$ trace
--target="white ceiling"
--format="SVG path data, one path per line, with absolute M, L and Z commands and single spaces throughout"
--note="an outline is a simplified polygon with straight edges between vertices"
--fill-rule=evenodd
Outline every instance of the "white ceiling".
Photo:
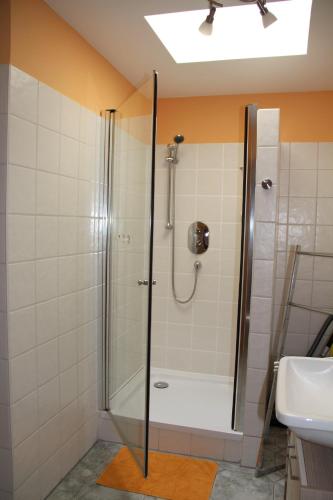
M 150 76 L 154 68 L 159 72 L 159 97 L 166 97 L 231 94 L 333 90 L 333 0 L 313 0 L 308 55 L 288 57 L 182 64 L 176 64 L 144 19 L 145 15 L 207 8 L 207 0 L 44 0 L 71 25 L 133 84 L 137 86 Z M 224 0 L 224 5 L 240 4 L 239 0 Z

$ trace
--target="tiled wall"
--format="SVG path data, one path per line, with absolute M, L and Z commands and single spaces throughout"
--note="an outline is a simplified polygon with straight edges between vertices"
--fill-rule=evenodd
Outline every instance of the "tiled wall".
M 7 144 L 8 100 L 8 89 L 9 69 L 7 65 L 0 65 L 0 497 L 6 499 L 8 494 L 3 490 L 9 491 L 12 486 L 11 433 L 10 418 L 9 379 L 8 345 L 7 328 L 7 322 L 6 271 L 6 180 Z
M 172 296 L 171 283 L 171 231 L 166 230 L 167 212 L 168 165 L 165 160 L 166 146 L 157 146 L 154 254 L 154 276 L 157 281 L 154 291 L 153 305 L 152 358 L 154 366 L 191 371 L 233 376 L 236 330 L 240 250 L 243 149 L 243 144 L 186 144 L 186 139 L 179 147 L 178 154 L 179 161 L 176 167 L 176 231 L 175 280 L 178 297 L 183 298 L 190 295 L 194 281 L 193 264 L 196 259 L 203 263 L 199 274 L 197 291 L 192 301 L 188 304 L 177 304 Z M 188 225 L 197 220 L 202 221 L 208 225 L 210 232 L 209 248 L 205 254 L 193 255 L 189 250 L 187 244 Z
M 252 279 L 250 322 L 244 415 L 244 435 L 242 455 L 242 465 L 252 467 L 256 465 L 257 457 L 262 435 L 265 411 L 267 378 L 269 362 L 269 352 L 272 333 L 272 319 L 274 280 L 274 262 L 276 243 L 275 239 L 277 202 L 279 187 L 278 169 L 280 153 L 279 134 L 279 128 L 280 114 L 278 109 L 260 109 L 257 115 L 257 159 L 255 205 L 254 252 Z M 261 181 L 267 178 L 271 179 L 273 185 L 270 190 L 263 190 Z
M 280 180 L 281 186 L 279 200 L 278 225 L 278 246 L 276 256 L 275 291 L 274 324 L 275 331 L 280 331 L 283 310 L 284 290 L 289 281 L 290 272 L 290 252 L 295 249 L 295 245 L 300 244 L 304 251 L 333 252 L 333 143 L 283 143 L 280 168 Z M 301 256 L 294 296 L 294 301 L 310 306 L 333 309 L 333 259 Z M 326 316 L 299 309 L 291 310 L 285 353 L 291 355 L 305 355 Z
M 10 67 L 7 176 L 7 223 L 6 262 L 8 286 L 8 359 L 10 378 L 9 394 L 6 402 L 10 407 L 10 414 L 2 407 L 1 422 L 10 424 L 13 439 L 3 444 L 13 455 L 13 489 L 17 498 L 38 500 L 48 493 L 96 440 L 96 364 L 97 332 L 100 325 L 99 308 L 101 276 L 98 272 L 100 259 L 98 206 L 99 198 L 99 117 L 14 67 Z M 10 490 L 11 485 L 7 484 L 5 489 Z

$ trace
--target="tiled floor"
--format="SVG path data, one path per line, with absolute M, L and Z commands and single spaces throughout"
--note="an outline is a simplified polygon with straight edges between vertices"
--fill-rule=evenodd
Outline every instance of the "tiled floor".
M 49 496 L 47 500 L 71 500 L 75 499 L 90 500 L 106 499 L 111 500 L 154 500 L 152 497 L 115 490 L 96 485 L 96 479 L 103 469 L 116 454 L 120 447 L 119 445 L 99 440 L 87 454 L 72 470 Z M 252 470 L 238 466 L 240 465 L 224 462 L 219 462 L 219 469 L 210 500 L 283 500 L 284 486 L 284 476 L 282 472 L 275 473 L 256 479 Z

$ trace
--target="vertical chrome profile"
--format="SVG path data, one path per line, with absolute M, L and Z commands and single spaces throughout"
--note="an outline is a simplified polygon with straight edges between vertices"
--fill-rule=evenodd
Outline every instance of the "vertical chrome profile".
M 245 387 L 247 366 L 248 343 L 250 319 L 250 311 L 252 276 L 253 245 L 254 233 L 254 212 L 256 177 L 257 130 L 257 106 L 252 104 L 246 106 L 245 113 L 244 163 L 242 225 L 240 274 L 238 304 L 237 335 L 234 386 L 232 416 L 232 430 L 243 431 L 243 420 L 245 396 Z
M 113 170 L 112 166 L 113 162 L 114 142 L 115 116 L 115 110 L 107 110 L 102 116 L 104 123 L 104 160 L 102 201 L 100 205 L 102 225 L 102 274 L 103 278 L 102 289 L 103 296 L 102 301 L 102 369 L 101 386 L 100 409 L 110 411 L 109 400 L 109 394 L 110 362 L 109 358 L 110 342 L 110 295 L 111 273 L 112 269 L 111 264 L 111 258 L 112 254 L 111 249 L 112 199 L 111 195 L 112 185 Z

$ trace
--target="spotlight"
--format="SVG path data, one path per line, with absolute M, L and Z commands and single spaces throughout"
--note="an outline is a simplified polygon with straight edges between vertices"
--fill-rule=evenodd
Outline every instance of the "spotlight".
M 266 28 L 268 27 L 276 21 L 277 21 L 277 19 L 275 15 L 271 13 L 265 5 L 266 4 L 266 0 L 257 0 L 257 4 L 261 14 L 262 18 L 263 27 Z
M 217 2 L 213 0 L 208 0 L 209 2 L 209 13 L 204 22 L 200 25 L 199 30 L 201 33 L 208 36 L 212 34 L 213 30 L 213 26 L 214 16 L 216 11 L 216 7 L 214 6 L 223 7 L 223 4 Z
M 259 9 L 262 19 L 263 27 L 266 28 L 270 26 L 272 24 L 277 20 L 276 16 L 270 12 L 266 6 L 266 0 L 241 0 L 242 2 L 247 3 L 256 3 Z

